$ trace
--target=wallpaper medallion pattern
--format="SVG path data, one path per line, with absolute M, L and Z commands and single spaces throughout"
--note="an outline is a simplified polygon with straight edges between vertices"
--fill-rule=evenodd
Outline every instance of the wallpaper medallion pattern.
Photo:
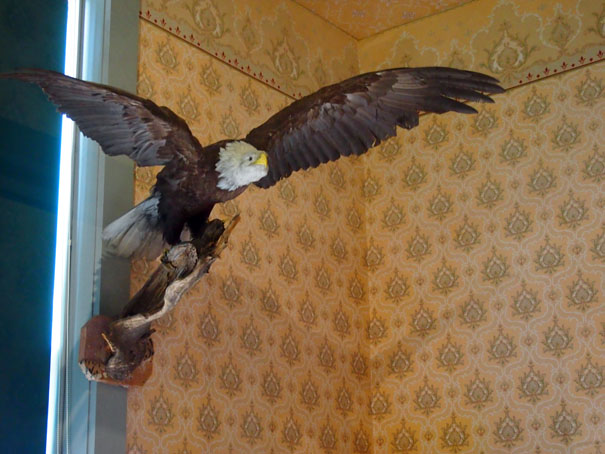
M 143 387 L 128 390 L 128 453 L 252 452 L 267 453 L 525 453 L 570 452 L 596 454 L 602 450 L 605 421 L 605 171 L 605 65 L 600 62 L 506 92 L 494 105 L 481 106 L 477 116 L 424 116 L 415 131 L 403 131 L 362 158 L 348 159 L 291 177 L 270 190 L 252 189 L 236 200 L 216 208 L 213 216 L 243 215 L 227 250 L 199 286 L 155 327 L 156 352 L 153 375 Z M 142 20 L 138 92 L 182 114 L 203 143 L 238 137 L 290 102 L 291 98 L 202 52 L 164 29 Z M 135 199 L 144 199 L 157 169 L 137 169 Z M 138 261 L 133 266 L 132 290 L 141 286 L 152 267 Z

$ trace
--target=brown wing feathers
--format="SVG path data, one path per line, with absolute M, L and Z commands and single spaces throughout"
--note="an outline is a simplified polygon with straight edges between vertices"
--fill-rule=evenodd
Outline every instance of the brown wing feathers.
M 429 67 L 425 68 L 402 68 L 361 75 L 322 89 L 293 103 L 250 132 L 245 140 L 269 154 L 270 173 L 256 184 L 262 187 L 268 187 L 297 170 L 309 168 L 351 154 L 361 154 L 387 138 L 396 135 L 396 126 L 410 129 L 418 125 L 420 112 L 442 113 L 452 111 L 463 113 L 476 113 L 475 109 L 458 100 L 477 102 L 494 102 L 485 93 L 491 94 L 503 92 L 496 79 L 482 74 L 448 68 Z
M 176 154 L 186 157 L 201 147 L 183 120 L 167 108 L 158 106 L 154 103 L 116 88 L 79 80 L 55 72 L 44 70 L 27 70 L 22 72 L 2 74 L 1 78 L 13 78 L 36 84 L 41 87 L 60 112 L 64 113 L 76 122 L 82 132 L 100 144 L 107 155 L 127 155 L 140 166 L 167 164 Z

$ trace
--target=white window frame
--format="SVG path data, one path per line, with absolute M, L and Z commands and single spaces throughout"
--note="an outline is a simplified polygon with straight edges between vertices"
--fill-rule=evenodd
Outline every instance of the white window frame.
M 62 126 L 62 135 L 57 243 L 53 305 L 53 325 L 46 454 L 104 454 L 126 452 L 126 389 L 90 382 L 84 376 L 77 362 L 78 358 L 80 327 L 96 314 L 117 315 L 129 296 L 130 265 L 128 261 L 115 258 L 103 259 L 101 237 L 102 227 L 132 206 L 133 182 L 133 163 L 127 158 L 106 158 L 96 143 L 83 137 L 64 116 Z M 138 54 L 139 0 L 69 0 L 66 51 L 66 74 L 88 80 L 116 86 L 134 93 L 136 89 Z

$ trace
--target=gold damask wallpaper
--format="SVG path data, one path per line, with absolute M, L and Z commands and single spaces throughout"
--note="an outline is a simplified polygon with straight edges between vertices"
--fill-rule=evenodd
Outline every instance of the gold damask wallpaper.
M 468 3 L 444 13 L 398 27 L 359 42 L 358 50 L 360 71 L 364 72 L 389 67 L 443 65 L 485 72 L 499 78 L 506 87 L 516 86 L 605 58 L 605 0 L 480 0 Z
M 171 34 L 181 38 L 232 67 L 290 96 L 297 97 L 308 94 L 325 85 L 350 77 L 358 72 L 357 43 L 351 36 L 331 26 L 308 10 L 289 0 L 270 1 L 262 0 L 141 0 L 141 18 L 162 28 Z
M 366 201 L 368 243 L 362 255 L 368 274 L 370 317 L 366 322 L 365 340 L 371 345 L 371 396 L 365 411 L 373 419 L 374 452 L 494 453 L 499 452 L 536 453 L 568 452 L 599 453 L 605 430 L 605 175 L 605 63 L 601 63 L 507 92 L 474 116 L 425 116 L 419 128 L 398 136 L 364 157 L 365 178 L 356 190 Z
M 154 372 L 145 386 L 128 390 L 128 453 L 247 452 L 351 452 L 354 446 L 370 446 L 372 420 L 365 410 L 369 399 L 370 381 L 369 347 L 365 339 L 367 308 L 365 270 L 360 257 L 364 246 L 364 205 L 362 196 L 348 189 L 361 184 L 362 168 L 351 159 L 313 172 L 297 174 L 268 191 L 252 188 L 234 201 L 217 208 L 212 215 L 227 218 L 241 212 L 242 219 L 231 238 L 229 247 L 196 289 L 156 326 Z M 139 94 L 171 107 L 188 121 L 194 134 L 204 143 L 240 137 L 291 101 L 282 94 L 242 74 L 144 20 L 141 24 Z M 157 169 L 137 169 L 136 201 L 145 198 Z M 142 284 L 153 267 L 137 261 L 134 265 L 132 285 L 133 291 Z
M 226 218 L 240 212 L 242 217 L 229 246 L 197 288 L 156 326 L 154 371 L 146 385 L 128 390 L 128 453 L 415 453 L 564 453 L 597 454 L 603 451 L 605 419 L 605 140 L 605 64 L 600 62 L 510 90 L 493 105 L 481 106 L 477 116 L 423 116 L 419 128 L 401 133 L 361 158 L 347 159 L 292 177 L 267 191 L 253 188 L 236 200 L 216 209 L 212 215 Z M 240 136 L 294 99 L 212 55 L 142 17 L 138 92 L 184 116 L 203 143 Z M 154 169 L 138 169 L 135 199 L 142 200 L 153 181 Z M 152 267 L 138 261 L 133 266 L 132 291 L 141 285 Z

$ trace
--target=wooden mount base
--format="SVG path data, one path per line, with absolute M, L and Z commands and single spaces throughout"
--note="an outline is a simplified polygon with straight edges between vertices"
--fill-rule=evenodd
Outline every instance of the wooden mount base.
M 191 241 L 177 244 L 164 253 L 160 264 L 137 293 L 126 305 L 118 318 L 114 319 L 101 315 L 92 318 L 81 328 L 79 355 L 79 365 L 88 379 L 123 386 L 142 385 L 152 373 L 153 345 L 151 337 L 153 331 L 151 324 L 175 307 L 178 302 L 209 270 L 224 248 L 233 229 L 239 220 L 237 216 L 226 224 L 219 220 L 214 220 L 210 222 L 201 236 Z

